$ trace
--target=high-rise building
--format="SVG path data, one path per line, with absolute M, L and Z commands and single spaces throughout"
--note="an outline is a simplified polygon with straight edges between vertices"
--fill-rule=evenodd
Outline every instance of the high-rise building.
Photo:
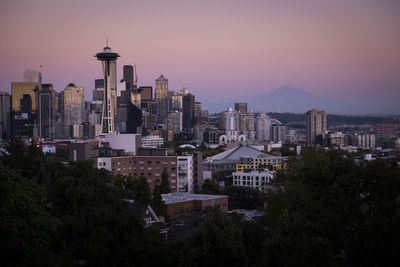
M 281 124 L 272 124 L 271 129 L 271 141 L 273 141 L 275 143 L 282 143 L 282 144 L 286 143 L 286 126 Z
M 156 78 L 155 96 L 156 112 L 157 118 L 157 122 L 160 123 L 165 123 L 167 118 L 167 116 L 169 109 L 168 88 L 168 79 L 166 79 L 162 74 L 157 80 Z
M 63 120 L 64 137 L 68 138 L 71 137 L 78 137 L 74 136 L 77 131 L 82 124 L 85 120 L 85 109 L 84 92 L 84 88 L 75 86 L 76 84 L 70 83 L 61 94 L 62 94 L 62 108 Z
M 123 68 L 123 78 L 126 83 L 126 89 L 128 90 L 133 88 L 134 84 L 133 66 L 131 65 L 124 65 Z
M 171 109 L 173 110 L 177 110 L 182 111 L 183 107 L 183 94 L 174 92 L 171 97 Z
M 142 101 L 151 101 L 153 100 L 152 93 L 153 90 L 152 86 L 142 86 L 139 88 L 140 94 L 141 92 L 141 97 Z
M 243 113 L 247 113 L 247 103 L 235 103 L 235 110 L 238 112 Z
M 143 87 L 139 87 L 138 92 L 140 92 L 141 98 L 141 109 L 151 113 L 153 109 L 152 105 L 153 103 L 153 91 L 151 86 L 141 86 Z
M 168 130 L 172 130 L 172 133 L 174 136 L 178 134 L 182 131 L 182 121 L 183 123 L 182 116 L 182 112 L 180 112 L 177 110 L 173 111 L 168 112 L 167 127 Z
M 12 131 L 14 135 L 19 136 L 32 137 L 36 137 L 37 133 L 36 131 L 37 127 L 37 114 L 38 92 L 41 85 L 39 82 L 11 82 L 11 96 L 12 104 L 11 102 L 12 120 Z
M 116 61 L 119 56 L 117 53 L 112 51 L 110 47 L 106 46 L 103 51 L 96 54 L 97 59 L 101 61 L 102 63 L 104 79 L 104 91 L 103 106 L 101 126 L 102 130 L 102 134 L 115 133 L 115 126 L 116 106 L 117 102 L 116 93 L 117 86 L 116 65 Z
M 195 97 L 195 96 L 189 93 L 189 94 L 183 96 L 183 109 L 182 113 L 183 125 L 183 129 L 189 131 L 192 129 L 194 120 Z
M 311 145 L 315 144 L 315 137 L 320 134 L 324 133 L 327 129 L 327 115 L 325 111 L 320 110 L 316 109 L 313 109 L 306 112 L 306 140 L 308 145 Z
M 24 74 L 24 82 L 32 82 L 39 83 L 41 86 L 42 80 L 42 76 L 40 72 L 33 70 L 26 70 Z
M 38 94 L 38 123 L 39 121 L 38 130 L 38 137 L 42 138 L 51 139 L 55 139 L 55 93 L 54 88 L 52 84 L 43 84 L 41 89 Z
M 202 117 L 202 103 L 200 102 L 195 102 L 194 109 L 194 118 L 198 117 Z
M 271 120 L 269 116 L 264 113 L 261 113 L 257 115 L 256 122 L 256 135 L 257 141 L 262 142 L 270 141 L 271 124 Z
M 223 128 L 227 131 L 239 131 L 239 115 L 237 111 L 232 109 L 233 108 L 229 108 L 228 110 L 223 113 Z
M 93 98 L 92 96 L 93 101 L 101 101 L 101 103 L 104 99 L 104 79 L 96 79 L 95 82 L 95 89 L 93 91 Z
M 9 139 L 11 134 L 11 116 L 10 112 L 11 104 L 11 97 L 9 93 L 4 92 L 0 92 L 0 139 Z
M 255 136 L 254 125 L 255 124 L 254 113 L 252 112 L 244 112 L 246 113 L 239 112 L 239 126 L 240 133 L 244 135 L 245 136 L 247 140 L 251 140 L 251 141 L 255 140 Z
M 104 89 L 104 79 L 95 79 L 95 89 L 100 89 L 100 88 Z
M 168 92 L 168 79 L 166 79 L 163 75 L 159 75 L 161 76 L 157 79 L 156 78 L 155 96 L 155 101 L 163 99 L 167 96 Z

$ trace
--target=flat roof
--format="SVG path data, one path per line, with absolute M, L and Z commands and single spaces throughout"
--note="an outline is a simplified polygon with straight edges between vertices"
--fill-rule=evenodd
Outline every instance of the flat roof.
M 196 194 L 181 192 L 173 192 L 175 193 L 162 194 L 162 199 L 165 203 L 166 204 L 176 203 L 181 202 L 193 200 L 204 200 L 217 199 L 225 197 L 229 197 L 225 195 L 214 195 L 200 194 Z

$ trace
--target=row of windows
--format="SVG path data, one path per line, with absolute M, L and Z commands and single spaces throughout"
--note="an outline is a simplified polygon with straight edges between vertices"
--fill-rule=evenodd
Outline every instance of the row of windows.
M 258 181 L 260 180 L 264 181 L 268 181 L 272 178 L 268 177 L 263 177 L 255 176 L 257 177 L 247 176 L 233 176 L 233 179 L 248 180 L 254 180 Z
M 234 181 L 233 184 L 236 185 L 253 185 L 251 181 L 246 181 L 248 182 L 244 181 L 240 182 L 241 181 Z M 255 181 L 255 186 L 265 186 L 265 182 L 260 182 L 262 183 L 256 182 Z
M 132 165 L 132 161 L 117 161 L 119 162 L 112 162 L 112 166 L 115 166 L 115 163 L 119 166 L 122 164 L 122 165 L 126 165 L 127 163 Z M 166 162 L 168 161 L 163 161 L 162 163 L 163 165 L 167 165 L 169 163 L 172 165 L 176 165 L 176 162 L 174 161 Z M 138 161 L 140 162 L 134 161 L 133 162 L 135 164 L 140 163 L 138 164 L 143 164 L 146 162 L 142 161 Z M 147 161 L 147 164 L 151 164 L 154 162 L 150 161 Z M 159 164 L 162 162 L 158 161 L 155 161 L 155 164 Z

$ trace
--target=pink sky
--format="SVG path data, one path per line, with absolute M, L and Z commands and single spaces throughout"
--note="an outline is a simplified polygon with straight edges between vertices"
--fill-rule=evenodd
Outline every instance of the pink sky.
M 0 12 L 0 54 L 0 90 L 9 91 L 11 81 L 22 81 L 24 69 L 38 69 L 42 65 L 43 81 L 55 84 L 56 91 L 61 91 L 70 81 L 85 88 L 88 97 L 94 86 L 94 79 L 101 78 L 101 65 L 93 56 L 104 47 L 106 37 L 110 38 L 109 45 L 121 55 L 118 64 L 118 76 L 122 78 L 122 65 L 137 63 L 140 85 L 154 85 L 154 81 L 162 72 L 169 80 L 170 89 L 177 90 L 186 86 L 204 103 L 215 100 L 212 96 L 223 97 L 234 102 L 250 96 L 267 93 L 283 85 L 289 84 L 306 90 L 318 96 L 336 98 L 344 96 L 369 100 L 374 99 L 383 103 L 396 105 L 400 98 L 400 0 L 371 0 L 255 1 L 158 1 L 46 0 L 40 1 L 2 0 Z

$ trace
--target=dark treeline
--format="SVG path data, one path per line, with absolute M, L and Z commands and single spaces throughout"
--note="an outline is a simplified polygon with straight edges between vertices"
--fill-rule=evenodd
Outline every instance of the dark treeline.
M 343 115 L 327 114 L 327 121 L 328 125 L 341 125 L 345 124 L 350 125 L 375 124 L 381 123 L 389 119 L 388 118 L 371 116 L 353 115 L 355 116 Z M 290 123 L 295 123 L 299 124 L 301 123 L 305 125 L 305 113 L 279 113 L 273 112 L 275 113 L 267 113 L 270 117 L 276 119 L 285 124 Z
M 7 147 L 8 154 L 1 156 L 0 177 L 0 225 L 2 260 L 2 266 L 397 266 L 400 261 L 400 176 L 398 168 L 378 162 L 369 163 L 365 166 L 357 166 L 339 151 L 318 151 L 304 150 L 301 159 L 292 159 L 288 173 L 280 173 L 273 189 L 264 200 L 245 190 L 226 192 L 236 200 L 251 197 L 255 207 L 263 208 L 262 202 L 266 200 L 265 215 L 259 223 L 246 221 L 236 214 L 228 216 L 216 208 L 208 210 L 201 223 L 185 237 L 163 240 L 157 227 L 144 228 L 138 216 L 123 199 L 132 199 L 157 206 L 161 210 L 159 191 L 151 196 L 145 179 L 134 179 L 130 177 L 112 176 L 109 172 L 94 168 L 92 162 L 67 162 L 54 156 L 44 154 L 33 144 L 26 148 L 20 140 L 15 139 Z M 208 182 L 204 188 L 210 192 L 223 193 L 215 185 Z M 164 185 L 160 190 L 165 191 Z

